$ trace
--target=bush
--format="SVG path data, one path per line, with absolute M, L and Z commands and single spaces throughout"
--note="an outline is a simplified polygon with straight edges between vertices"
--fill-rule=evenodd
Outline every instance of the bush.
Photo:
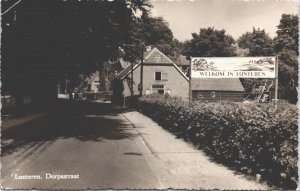
M 125 97 L 125 105 L 126 105 L 131 108 L 136 108 L 138 105 L 138 101 L 137 101 L 139 97 L 142 97 L 139 95 L 132 95 L 134 96 L 129 96 Z
M 124 94 L 123 96 L 124 86 L 123 81 L 119 79 L 114 79 L 112 82 L 113 95 L 112 96 L 112 103 L 120 105 L 123 105 L 124 101 Z
M 297 134 L 298 130 L 297 113 L 297 106 L 289 104 L 279 104 L 277 110 L 272 104 L 234 103 L 192 103 L 189 107 L 189 103 L 178 98 L 157 96 L 145 96 L 138 99 L 139 108 L 142 112 L 155 120 L 165 128 L 181 137 L 189 140 L 202 149 L 216 160 L 225 164 L 252 175 L 259 174 L 264 178 L 280 186 L 290 189 L 295 189 L 297 184 L 298 177 L 297 168 Z

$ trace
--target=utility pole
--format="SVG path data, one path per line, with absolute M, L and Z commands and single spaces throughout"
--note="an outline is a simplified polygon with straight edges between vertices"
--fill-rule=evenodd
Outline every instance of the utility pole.
M 133 90 L 133 62 L 131 62 L 131 83 L 130 81 L 131 85 L 130 87 L 131 91 L 131 95 L 132 97 L 134 93 Z
M 143 90 L 143 67 L 144 53 L 144 46 L 142 46 L 141 62 L 140 68 L 141 66 L 140 73 L 140 96 L 142 96 Z
M 109 64 L 107 61 L 106 66 L 106 90 L 108 93 L 109 89 L 109 77 L 108 70 Z
M 274 100 L 275 108 L 277 108 L 278 96 L 278 55 L 276 56 L 275 67 L 275 93 Z
M 189 104 L 191 107 L 192 103 L 192 57 L 190 57 L 190 61 L 189 74 Z

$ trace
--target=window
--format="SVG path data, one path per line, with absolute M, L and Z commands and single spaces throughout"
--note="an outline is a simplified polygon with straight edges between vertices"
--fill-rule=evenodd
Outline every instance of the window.
M 216 96 L 215 92 L 211 92 L 211 97 L 213 98 L 217 97 Z
M 161 80 L 162 79 L 161 76 L 161 72 L 155 72 L 155 80 Z
M 95 86 L 96 85 L 99 85 L 100 84 L 99 81 L 94 81 Z
M 164 90 L 162 89 L 163 90 L 158 90 L 158 94 L 164 94 Z
M 152 85 L 152 89 L 164 89 L 164 85 Z
M 166 73 L 162 73 L 162 81 L 167 81 L 168 79 L 168 74 Z
M 160 81 L 167 81 L 168 79 L 168 74 L 166 73 L 159 72 L 155 72 L 155 80 Z
M 152 85 L 152 93 L 155 93 L 164 94 L 164 85 Z

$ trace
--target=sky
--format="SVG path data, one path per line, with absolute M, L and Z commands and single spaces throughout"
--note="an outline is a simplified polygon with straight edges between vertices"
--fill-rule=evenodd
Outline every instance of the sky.
M 162 16 L 169 24 L 169 26 L 173 33 L 174 37 L 182 41 L 192 39 L 191 33 L 199 33 L 200 28 L 214 27 L 216 30 L 225 29 L 227 34 L 231 35 L 236 39 L 246 32 L 252 32 L 253 27 L 263 29 L 265 29 L 266 33 L 272 38 L 276 36 L 276 31 L 280 21 L 281 16 L 283 13 L 290 14 L 298 14 L 298 4 L 296 0 L 192 0 L 168 0 L 170 1 L 162 0 L 151 0 L 153 7 L 151 12 L 152 16 Z

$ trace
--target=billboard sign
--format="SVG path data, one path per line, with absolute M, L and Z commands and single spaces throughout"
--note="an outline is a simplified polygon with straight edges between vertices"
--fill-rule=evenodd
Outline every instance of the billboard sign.
M 191 78 L 275 78 L 275 57 L 192 57 L 191 62 Z

